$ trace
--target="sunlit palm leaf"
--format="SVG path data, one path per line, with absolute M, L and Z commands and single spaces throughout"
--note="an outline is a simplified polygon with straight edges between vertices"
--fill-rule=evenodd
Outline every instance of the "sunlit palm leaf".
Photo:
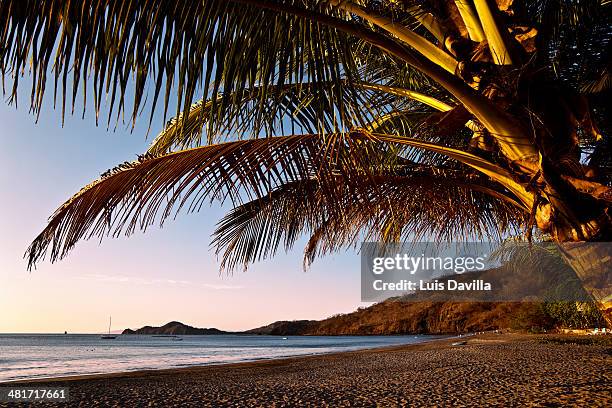
M 200 101 L 192 105 L 187 115 L 182 114 L 168 122 L 164 130 L 156 137 L 148 151 L 157 154 L 210 144 L 230 137 L 274 136 L 277 132 L 283 133 L 285 127 L 291 128 L 293 133 L 336 133 L 368 125 L 386 133 L 411 134 L 410 129 L 427 117 L 427 105 L 412 97 L 407 97 L 410 91 L 405 90 L 404 94 L 388 92 L 387 89 L 401 89 L 385 87 L 381 88 L 364 82 L 352 83 L 353 89 L 349 94 L 346 87 L 340 92 L 346 92 L 338 101 L 337 96 L 317 89 L 325 86 L 306 82 L 286 85 L 279 87 L 275 86 L 263 87 L 259 86 L 229 95 L 232 103 L 222 112 L 212 110 L 224 96 Z M 347 114 L 343 120 L 336 115 L 340 108 L 340 103 Z
M 62 0 L 4 0 L 0 4 L 0 64 L 3 75 L 13 78 L 12 97 L 16 98 L 20 75 L 30 62 L 33 76 L 32 108 L 39 113 L 43 100 L 47 74 L 50 69 L 61 94 L 63 111 L 68 97 L 72 99 L 73 107 L 82 81 L 84 100 L 88 89 L 92 89 L 95 108 L 97 113 L 106 95 L 109 99 L 109 120 L 114 110 L 118 118 L 125 107 L 128 87 L 133 86 L 132 120 L 136 118 L 149 88 L 152 88 L 152 112 L 159 97 L 163 94 L 166 109 L 174 84 L 178 99 L 177 114 L 188 109 L 200 88 L 205 95 L 217 95 L 221 90 L 227 94 L 258 86 L 281 85 L 308 80 L 323 84 L 332 83 L 341 96 L 341 77 L 349 78 L 356 69 L 352 46 L 355 41 L 338 31 L 306 18 L 225 0 L 186 1 L 152 0 L 121 2 L 106 0 L 87 0 L 66 2 Z M 320 0 L 280 0 L 273 2 L 280 7 L 319 9 Z M 226 97 L 217 103 L 223 105 L 232 104 Z
M 200 100 L 191 107 L 187 115 L 172 119 L 154 141 L 149 149 L 150 153 L 159 154 L 208 144 L 232 137 L 274 136 L 277 132 L 283 133 L 285 127 L 291 128 L 293 133 L 335 133 L 346 131 L 355 126 L 363 126 L 395 109 L 405 107 L 409 101 L 402 101 L 396 96 L 373 90 L 357 87 L 349 92 L 347 87 L 340 89 L 341 95 L 329 93 L 321 89 L 328 87 L 334 88 L 334 84 L 315 84 L 311 82 L 305 82 L 278 86 L 260 86 L 233 93 L 228 96 L 232 103 L 223 107 L 223 112 L 213 110 L 226 95 L 222 95 L 206 100 Z M 337 116 L 341 108 L 347 113 L 344 119 Z

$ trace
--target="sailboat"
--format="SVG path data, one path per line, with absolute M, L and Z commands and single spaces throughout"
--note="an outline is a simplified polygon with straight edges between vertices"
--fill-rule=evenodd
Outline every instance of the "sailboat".
M 118 336 L 110 334 L 112 320 L 112 316 L 109 316 L 109 321 L 108 334 L 105 334 L 101 335 L 101 339 L 114 339 Z

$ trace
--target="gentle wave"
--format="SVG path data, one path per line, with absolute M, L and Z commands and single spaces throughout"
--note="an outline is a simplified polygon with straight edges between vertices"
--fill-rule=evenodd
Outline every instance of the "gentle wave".
M 222 364 L 355 350 L 396 345 L 422 343 L 442 336 L 290 336 L 286 338 L 278 336 L 228 335 L 180 336 L 183 341 L 176 341 L 170 338 L 136 335 L 119 336 L 113 340 L 102 340 L 99 335 L 20 335 L 0 335 L 0 382 L 17 380 L 156 369 L 187 367 L 202 365 Z

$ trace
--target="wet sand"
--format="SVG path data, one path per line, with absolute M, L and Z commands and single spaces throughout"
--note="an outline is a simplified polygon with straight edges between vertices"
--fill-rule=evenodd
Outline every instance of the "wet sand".
M 212 406 L 312 407 L 375 406 L 502 406 L 612 406 L 612 336 L 602 337 L 511 335 L 488 334 L 469 338 L 467 345 L 454 346 L 447 340 L 418 345 L 227 365 L 75 377 L 19 383 L 14 385 L 59 386 L 70 388 L 70 404 L 59 403 L 55 406 L 118 407 L 147 406 Z M 36 406 L 52 406 L 48 404 L 36 403 Z

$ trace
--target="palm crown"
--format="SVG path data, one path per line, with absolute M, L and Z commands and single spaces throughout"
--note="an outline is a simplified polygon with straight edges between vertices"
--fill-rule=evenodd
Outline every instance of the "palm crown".
M 223 255 L 223 267 L 239 267 L 293 245 L 305 233 L 309 238 L 305 260 L 363 239 L 390 241 L 417 237 L 497 237 L 509 232 L 538 230 L 557 241 L 598 240 L 610 238 L 610 123 L 605 101 L 610 93 L 610 1 L 444 0 L 413 1 L 271 0 L 135 1 L 85 0 L 81 2 L 2 0 L 0 7 L 0 68 L 12 77 L 11 97 L 16 98 L 20 74 L 29 59 L 32 79 L 31 107 L 39 112 L 50 71 L 64 113 L 68 101 L 74 106 L 80 82 L 89 84 L 97 114 L 105 97 L 109 100 L 108 122 L 119 119 L 126 109 L 128 88 L 133 88 L 132 121 L 141 111 L 150 90 L 150 119 L 160 104 L 166 116 L 171 96 L 177 95 L 176 115 L 137 161 L 121 164 L 81 190 L 58 209 L 27 251 L 30 268 L 50 250 L 51 261 L 64 257 L 83 237 L 129 234 L 164 220 L 179 211 L 197 211 L 209 200 L 231 201 L 233 208 L 220 222 L 212 240 Z M 84 107 L 88 95 L 83 84 Z

